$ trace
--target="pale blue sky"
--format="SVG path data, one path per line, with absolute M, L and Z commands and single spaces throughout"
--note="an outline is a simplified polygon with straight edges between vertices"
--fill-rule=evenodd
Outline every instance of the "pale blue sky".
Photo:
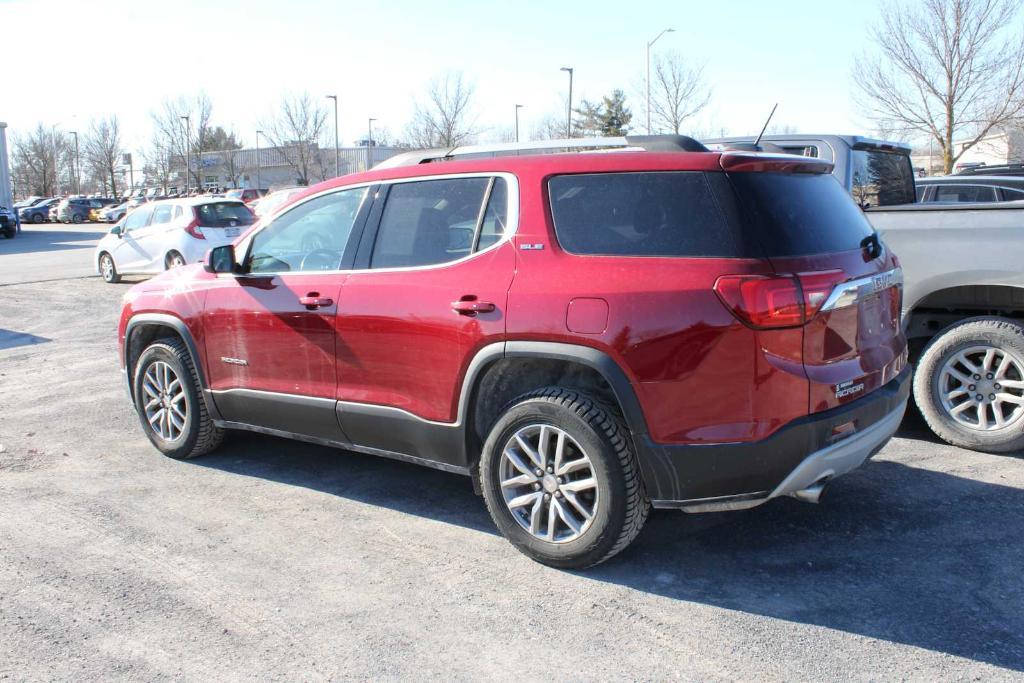
M 595 98 L 620 86 L 632 101 L 638 128 L 646 42 L 667 26 L 676 29 L 659 40 L 654 51 L 674 50 L 706 66 L 705 75 L 714 92 L 711 104 L 694 124 L 701 131 L 756 132 L 774 101 L 781 103 L 774 122 L 812 132 L 863 132 L 867 127 L 851 97 L 853 57 L 863 49 L 877 3 L 800 0 L 643 1 L 619 2 L 467 1 L 314 2 L 305 0 L 192 1 L 46 0 L 0 0 L 0 25 L 4 31 L 7 93 L 0 102 L 0 120 L 7 120 L 15 133 L 41 121 L 84 130 L 92 116 L 118 113 L 129 148 L 139 151 L 149 138 L 149 112 L 165 98 L 205 90 L 213 101 L 215 122 L 235 131 L 247 145 L 283 92 L 339 93 L 342 143 L 363 137 L 369 115 L 398 134 L 410 116 L 412 103 L 433 76 L 457 69 L 476 85 L 478 125 L 494 134 L 513 125 L 513 104 L 522 103 L 521 127 L 525 134 L 547 114 L 561 115 L 567 81 L 562 65 L 575 68 L 574 99 Z

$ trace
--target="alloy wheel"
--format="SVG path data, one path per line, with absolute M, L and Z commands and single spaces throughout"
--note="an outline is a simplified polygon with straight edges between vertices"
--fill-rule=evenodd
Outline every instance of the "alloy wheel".
M 1024 417 L 1024 362 L 1001 348 L 987 345 L 976 345 L 960 351 L 945 361 L 938 375 L 938 393 L 943 408 L 958 424 L 974 430 L 989 431 L 1005 428 Z
M 173 368 L 167 362 L 157 361 L 147 367 L 144 375 L 142 385 L 145 403 L 144 408 L 147 422 L 152 430 L 165 441 L 173 442 L 181 438 L 186 427 L 188 410 L 184 388 Z
M 100 266 L 103 279 L 108 282 L 113 279 L 114 271 L 114 265 L 110 256 L 104 255 L 100 260 Z
M 564 543 L 577 539 L 590 527 L 600 503 L 600 491 L 592 462 L 578 442 L 564 430 L 548 424 L 531 424 L 516 431 L 504 446 L 498 468 L 500 486 L 506 506 L 519 525 L 537 539 L 553 543 Z

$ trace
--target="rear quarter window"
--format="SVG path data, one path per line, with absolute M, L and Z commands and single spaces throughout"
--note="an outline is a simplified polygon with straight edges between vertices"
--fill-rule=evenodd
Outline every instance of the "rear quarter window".
M 564 175 L 552 177 L 547 184 L 552 217 L 558 241 L 562 249 L 573 254 L 591 255 L 667 257 L 756 257 L 760 255 L 757 246 L 723 210 L 716 198 L 716 186 L 725 183 L 721 173 L 681 172 L 640 172 Z

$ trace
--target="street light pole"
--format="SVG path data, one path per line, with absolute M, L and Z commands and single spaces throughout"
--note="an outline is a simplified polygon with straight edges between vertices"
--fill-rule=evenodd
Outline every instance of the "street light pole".
M 190 180 L 189 176 L 190 168 L 190 115 L 184 115 L 179 117 L 185 121 L 185 177 L 186 183 L 185 190 L 186 196 L 189 192 L 190 188 Z
M 519 111 L 524 105 L 519 104 L 515 104 L 515 141 L 519 143 Z
M 369 170 L 371 165 L 371 147 L 373 143 L 372 136 L 372 123 L 377 119 L 373 118 L 368 118 L 368 128 L 367 151 L 367 161 L 366 170 Z
M 74 136 L 75 142 L 75 159 L 74 170 L 76 194 L 81 194 L 80 183 L 80 165 L 79 142 L 79 134 L 75 131 L 70 132 Z
M 257 129 L 256 134 L 256 150 L 257 172 L 257 182 L 256 189 L 262 189 L 261 176 L 261 162 L 259 142 L 259 138 L 263 131 Z
M 646 116 L 647 120 L 646 125 L 647 134 L 651 135 L 651 91 L 650 62 L 651 48 L 660 37 L 666 33 L 674 32 L 674 29 L 670 28 L 663 30 L 652 40 L 647 43 L 646 60 Z
M 573 78 L 574 69 L 570 67 L 563 67 L 559 70 L 568 72 L 569 76 L 569 86 L 567 112 L 567 127 L 566 138 L 572 138 L 572 132 L 571 124 L 572 116 L 572 100 Z
M 338 100 L 337 95 L 327 95 L 326 97 L 333 100 L 334 106 L 334 131 L 335 163 L 335 177 L 340 176 L 339 146 L 338 127 Z

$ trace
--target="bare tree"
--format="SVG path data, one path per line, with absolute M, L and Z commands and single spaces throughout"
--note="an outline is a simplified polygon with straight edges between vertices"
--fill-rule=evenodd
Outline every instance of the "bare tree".
M 452 72 L 433 80 L 429 87 L 425 101 L 416 102 L 412 120 L 407 128 L 406 135 L 413 146 L 421 148 L 442 147 L 454 147 L 472 140 L 477 133 L 472 111 L 475 89 L 473 84 L 465 82 L 461 72 Z
M 681 133 L 687 121 L 702 111 L 711 100 L 711 91 L 704 81 L 703 66 L 690 66 L 680 53 L 673 52 L 655 57 L 651 78 L 651 116 L 653 127 L 657 132 Z
M 1008 27 L 1015 26 L 1019 3 L 1013 0 L 924 0 L 918 5 L 894 4 L 883 8 L 881 23 L 872 29 L 871 36 L 879 54 L 858 59 L 853 72 L 866 113 L 882 128 L 901 130 L 907 134 L 921 134 L 938 142 L 947 174 L 961 155 L 994 130 L 1005 128 L 1024 114 L 1024 34 L 1008 34 Z
M 105 193 L 109 182 L 110 196 L 116 196 L 116 176 L 121 159 L 122 149 L 118 119 L 115 114 L 110 117 L 92 121 L 83 142 L 83 154 L 86 162 L 89 166 L 92 174 L 101 185 Z
M 33 131 L 12 141 L 13 173 L 19 186 L 26 189 L 28 193 L 49 197 L 58 195 L 62 190 L 61 171 L 67 169 L 69 180 L 73 178 L 73 172 L 68 165 L 73 162 L 70 143 L 66 135 L 62 133 L 54 126 L 49 126 L 39 123 Z M 72 180 L 65 188 L 73 185 Z
M 174 153 L 170 147 L 165 146 L 165 141 L 159 134 L 155 134 L 150 146 L 143 153 L 143 166 L 142 170 L 147 184 L 155 185 L 165 191 L 172 185 L 172 157 Z
M 202 180 L 202 168 L 198 160 L 203 152 L 209 150 L 214 130 L 211 124 L 212 104 L 208 96 L 202 92 L 192 99 L 183 97 L 165 100 L 160 110 L 151 113 L 154 129 L 154 139 L 158 147 L 169 152 L 171 157 L 178 160 L 184 169 L 185 158 L 190 158 L 192 162 L 187 170 L 193 179 L 192 185 L 198 187 Z M 187 116 L 188 122 L 182 119 Z
M 282 100 L 278 114 L 270 120 L 262 124 L 265 135 L 278 150 L 297 174 L 297 180 L 300 185 L 308 184 L 318 164 L 319 146 L 327 118 L 327 109 L 319 104 L 319 100 L 312 98 L 307 91 L 299 95 L 287 96 Z

